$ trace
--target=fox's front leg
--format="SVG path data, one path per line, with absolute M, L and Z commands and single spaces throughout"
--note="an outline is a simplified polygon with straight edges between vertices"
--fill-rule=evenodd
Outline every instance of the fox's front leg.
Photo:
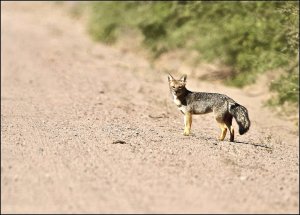
M 190 112 L 186 112 L 184 116 L 184 124 L 185 126 L 183 135 L 187 136 L 191 133 L 190 132 L 192 121 L 192 114 Z

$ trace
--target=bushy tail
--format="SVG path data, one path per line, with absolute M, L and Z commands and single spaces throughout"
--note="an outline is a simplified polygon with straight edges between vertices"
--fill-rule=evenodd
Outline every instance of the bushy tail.
M 242 135 L 248 131 L 250 127 L 250 122 L 247 109 L 243 106 L 237 103 L 233 104 L 230 104 L 229 107 L 229 112 L 232 114 L 236 121 L 239 127 L 239 134 Z

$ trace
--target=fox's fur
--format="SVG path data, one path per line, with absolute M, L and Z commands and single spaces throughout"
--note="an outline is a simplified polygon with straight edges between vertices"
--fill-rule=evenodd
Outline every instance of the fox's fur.
M 186 80 L 187 76 L 183 75 L 179 80 L 174 79 L 169 73 L 168 78 L 170 91 L 172 95 L 173 100 L 178 107 L 180 111 L 184 114 L 184 135 L 189 135 L 190 133 L 192 121 L 192 115 L 197 114 L 204 114 L 208 113 L 213 112 L 216 120 L 221 128 L 221 134 L 218 140 L 224 140 L 228 129 L 230 136 L 230 141 L 233 142 L 234 140 L 234 129 L 232 125 L 232 120 L 234 117 L 239 127 L 239 134 L 244 134 L 249 130 L 250 126 L 250 122 L 247 109 L 243 106 L 237 103 L 232 99 L 225 95 L 216 93 L 198 92 L 193 92 L 186 89 Z

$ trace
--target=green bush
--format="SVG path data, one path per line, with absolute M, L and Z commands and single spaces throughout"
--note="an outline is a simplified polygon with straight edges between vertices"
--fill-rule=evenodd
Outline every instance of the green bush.
M 257 75 L 264 72 L 280 68 L 286 70 L 299 60 L 295 58 L 299 51 L 299 3 L 286 1 L 230 2 L 203 2 L 174 1 L 170 2 L 96 2 L 90 3 L 91 11 L 89 30 L 94 39 L 113 44 L 124 33 L 122 29 L 130 28 L 140 31 L 144 37 L 144 44 L 156 59 L 163 53 L 176 48 L 181 48 L 198 51 L 203 59 L 210 61 L 218 60 L 232 68 L 232 76 L 224 83 L 240 87 L 255 82 Z M 277 103 L 281 104 L 285 102 L 298 102 L 299 87 L 296 82 L 299 78 L 298 69 L 288 72 L 277 81 L 273 83 L 271 89 L 279 92 Z
M 270 105 L 282 105 L 286 102 L 294 103 L 295 104 L 299 104 L 299 63 L 298 63 L 292 67 L 286 74 L 284 74 L 277 80 L 272 83 L 270 89 L 271 91 L 275 91 L 277 92 L 277 96 L 272 98 L 269 102 Z

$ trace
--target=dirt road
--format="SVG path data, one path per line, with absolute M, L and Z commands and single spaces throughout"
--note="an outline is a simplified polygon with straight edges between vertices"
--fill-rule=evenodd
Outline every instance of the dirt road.
M 216 141 L 219 131 L 212 114 L 194 117 L 192 135 L 188 137 L 183 136 L 183 117 L 172 102 L 169 93 L 166 74 L 155 71 L 145 59 L 133 53 L 124 53 L 116 48 L 94 43 L 85 32 L 84 26 L 70 18 L 61 7 L 52 3 L 1 2 L 1 183 L 1 213 L 186 213 L 296 213 L 299 209 L 299 137 L 293 123 L 279 119 L 262 106 L 262 98 L 237 89 L 199 81 L 188 78 L 188 88 L 192 90 L 218 92 L 226 94 L 248 108 L 252 126 L 249 132 L 242 136 L 237 135 L 235 143 Z

